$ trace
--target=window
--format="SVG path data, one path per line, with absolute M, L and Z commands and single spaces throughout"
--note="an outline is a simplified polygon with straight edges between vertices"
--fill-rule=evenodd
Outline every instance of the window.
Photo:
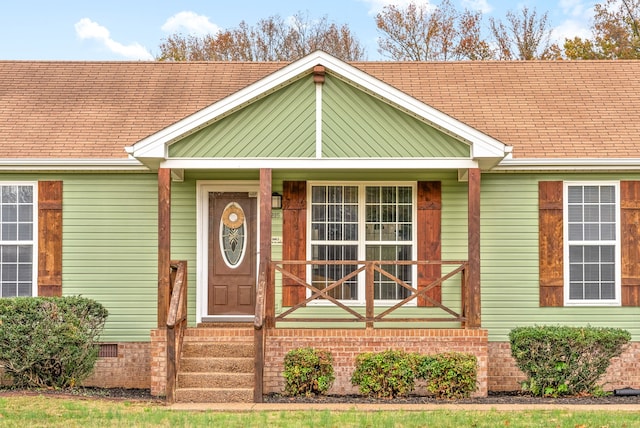
M 34 251 L 35 247 L 34 234 L 35 224 L 34 217 L 35 185 L 31 184 L 1 184 L 0 189 L 0 297 L 32 296 L 34 292 L 33 284 L 35 276 Z
M 618 183 L 565 183 L 564 193 L 565 209 L 564 229 L 565 249 L 565 303 L 576 305 L 620 304 L 620 268 L 619 187 Z
M 414 184 L 388 185 L 366 184 L 354 185 L 311 183 L 310 188 L 310 248 L 311 260 L 336 261 L 376 260 L 384 261 L 414 260 L 414 244 L 415 228 L 414 224 L 415 188 Z M 314 286 L 321 289 L 346 276 L 358 268 L 356 264 L 337 264 L 333 265 L 313 265 L 311 269 L 311 281 Z M 374 280 L 374 298 L 378 300 L 399 300 L 408 296 L 409 291 L 382 274 L 376 272 Z M 333 298 L 364 302 L 364 274 L 349 279 L 330 291 Z M 414 284 L 415 273 L 413 266 L 389 264 L 381 268 L 408 284 Z

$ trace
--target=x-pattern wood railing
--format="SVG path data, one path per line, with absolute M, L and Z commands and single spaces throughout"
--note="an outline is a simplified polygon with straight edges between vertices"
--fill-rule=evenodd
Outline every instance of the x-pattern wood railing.
M 464 310 L 467 306 L 465 289 L 468 265 L 468 261 L 280 261 L 272 263 L 272 281 L 274 281 L 276 272 L 281 273 L 283 282 L 287 281 L 309 289 L 311 294 L 305 299 L 275 316 L 275 322 L 362 322 L 371 327 L 377 322 L 459 322 L 464 325 L 466 319 Z M 452 266 L 453 268 L 442 276 L 419 288 L 409 284 L 383 268 L 383 266 L 411 265 L 420 266 L 431 265 Z M 305 279 L 293 273 L 291 267 L 301 265 L 329 265 L 333 266 L 342 265 L 356 266 L 358 267 L 343 277 L 331 282 L 325 287 L 321 289 L 309 283 Z M 409 295 L 376 315 L 374 293 L 376 272 L 409 291 Z M 335 298 L 331 292 L 363 272 L 365 273 L 365 314 L 348 305 L 348 301 Z M 461 310 L 458 312 L 429 296 L 429 291 L 451 279 L 460 273 L 461 300 Z M 346 312 L 350 317 L 315 318 L 290 316 L 315 300 L 327 301 Z M 433 317 L 433 310 L 427 311 L 421 316 L 417 315 L 410 317 L 392 317 L 388 316 L 415 299 L 419 299 L 428 303 L 431 308 L 438 308 L 450 316 Z

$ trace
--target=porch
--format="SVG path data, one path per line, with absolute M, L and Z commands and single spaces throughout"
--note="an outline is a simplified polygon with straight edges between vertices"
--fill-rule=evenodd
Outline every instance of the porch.
M 435 260 L 271 260 L 272 230 L 271 216 L 272 174 L 271 169 L 260 169 L 259 213 L 258 274 L 252 336 L 254 355 L 253 401 L 260 402 L 264 393 L 282 392 L 282 359 L 287 351 L 303 345 L 329 349 L 334 354 L 337 380 L 332 393 L 354 393 L 349 381 L 355 356 L 363 352 L 399 348 L 414 352 L 433 353 L 450 351 L 471 352 L 478 356 L 478 394 L 487 395 L 487 332 L 480 329 L 479 233 L 479 203 L 480 169 L 468 170 L 468 260 L 455 261 Z M 158 330 L 164 338 L 159 340 L 156 348 L 166 350 L 164 362 L 158 370 L 164 374 L 156 385 L 156 392 L 173 402 L 181 368 L 182 344 L 185 333 L 216 342 L 215 337 L 247 336 L 246 328 L 237 331 L 237 326 L 221 327 L 227 332 L 220 334 L 205 323 L 195 327 L 187 327 L 186 262 L 171 262 L 171 170 L 161 168 L 158 173 L 159 196 L 158 215 L 159 246 L 158 251 Z M 358 275 L 364 279 L 364 294 L 357 305 L 347 304 L 336 291 Z M 349 266 L 347 275 L 326 277 L 321 286 L 307 275 L 308 270 L 323 267 Z M 392 304 L 381 305 L 375 291 L 381 281 L 394 284 L 403 297 Z M 398 268 L 412 269 L 417 275 L 417 281 L 408 284 L 397 273 Z M 314 308 L 333 307 L 332 316 L 316 316 Z M 453 299 L 443 299 L 439 297 L 444 288 Z M 280 284 L 278 295 L 276 284 Z

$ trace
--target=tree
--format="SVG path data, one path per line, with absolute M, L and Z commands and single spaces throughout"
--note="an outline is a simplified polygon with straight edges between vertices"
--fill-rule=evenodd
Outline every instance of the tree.
M 569 59 L 640 59 L 640 0 L 607 0 L 602 3 L 596 4 L 593 24 L 591 29 L 593 38 L 589 39 L 584 39 L 577 37 L 573 39 L 566 39 L 564 45 L 564 56 Z
M 497 53 L 498 59 L 505 60 L 517 59 L 522 60 L 547 59 L 552 57 L 553 48 L 550 44 L 551 30 L 548 20 L 548 12 L 539 17 L 535 9 L 531 10 L 524 5 L 518 14 L 512 11 L 508 11 L 506 17 L 506 23 L 490 18 L 490 29 L 497 47 Z
M 160 53 L 156 59 L 162 61 L 291 61 L 302 57 L 316 50 L 320 49 L 345 61 L 355 61 L 365 59 L 365 50 L 346 24 L 339 26 L 328 21 L 327 16 L 315 21 L 305 15 L 298 13 L 287 22 L 279 16 L 275 15 L 257 22 L 255 26 L 250 26 L 244 20 L 235 28 L 222 30 L 215 34 L 209 34 L 201 37 L 190 35 L 172 34 L 160 44 Z
M 381 12 L 376 15 L 376 26 L 383 35 L 378 41 L 378 52 L 394 60 L 401 61 L 453 60 L 470 59 L 491 59 L 493 55 L 488 43 L 484 41 L 481 35 L 481 23 L 482 15 L 478 12 L 473 13 L 466 10 L 461 13 L 455 9 L 449 0 L 442 0 L 439 6 L 425 5 L 419 5 L 413 2 L 404 7 L 393 5 L 385 6 Z

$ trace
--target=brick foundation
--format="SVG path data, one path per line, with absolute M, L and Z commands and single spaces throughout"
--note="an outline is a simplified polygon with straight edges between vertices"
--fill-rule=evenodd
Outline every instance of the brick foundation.
M 150 332 L 151 341 L 150 380 L 150 394 L 156 396 L 164 396 L 166 389 L 166 329 L 155 329 Z
M 145 389 L 149 388 L 150 382 L 150 347 L 148 342 L 121 342 L 117 344 L 117 356 L 111 357 L 101 357 L 97 359 L 93 374 L 82 383 L 83 386 L 90 386 L 106 388 L 128 388 Z
M 508 342 L 488 342 L 488 390 L 493 391 L 515 391 L 521 389 L 520 384 L 525 378 L 524 374 L 516 367 L 514 359 L 511 357 L 510 346 Z M 640 342 L 632 342 L 621 356 L 613 359 L 601 382 L 604 389 L 608 391 L 628 387 L 640 388 Z
M 474 396 L 487 396 L 487 368 L 488 364 L 487 343 L 487 330 L 446 329 L 379 329 L 375 330 L 355 329 L 277 329 L 269 331 L 265 348 L 264 393 L 279 393 L 284 390 L 283 369 L 283 362 L 285 354 L 292 349 L 309 346 L 319 349 L 331 350 L 334 360 L 335 382 L 329 394 L 358 394 L 357 388 L 351 385 L 350 379 L 355 367 L 355 359 L 357 355 L 366 352 L 379 352 L 391 349 L 400 349 L 410 352 L 432 354 L 453 351 L 475 354 L 478 359 L 478 389 Z

